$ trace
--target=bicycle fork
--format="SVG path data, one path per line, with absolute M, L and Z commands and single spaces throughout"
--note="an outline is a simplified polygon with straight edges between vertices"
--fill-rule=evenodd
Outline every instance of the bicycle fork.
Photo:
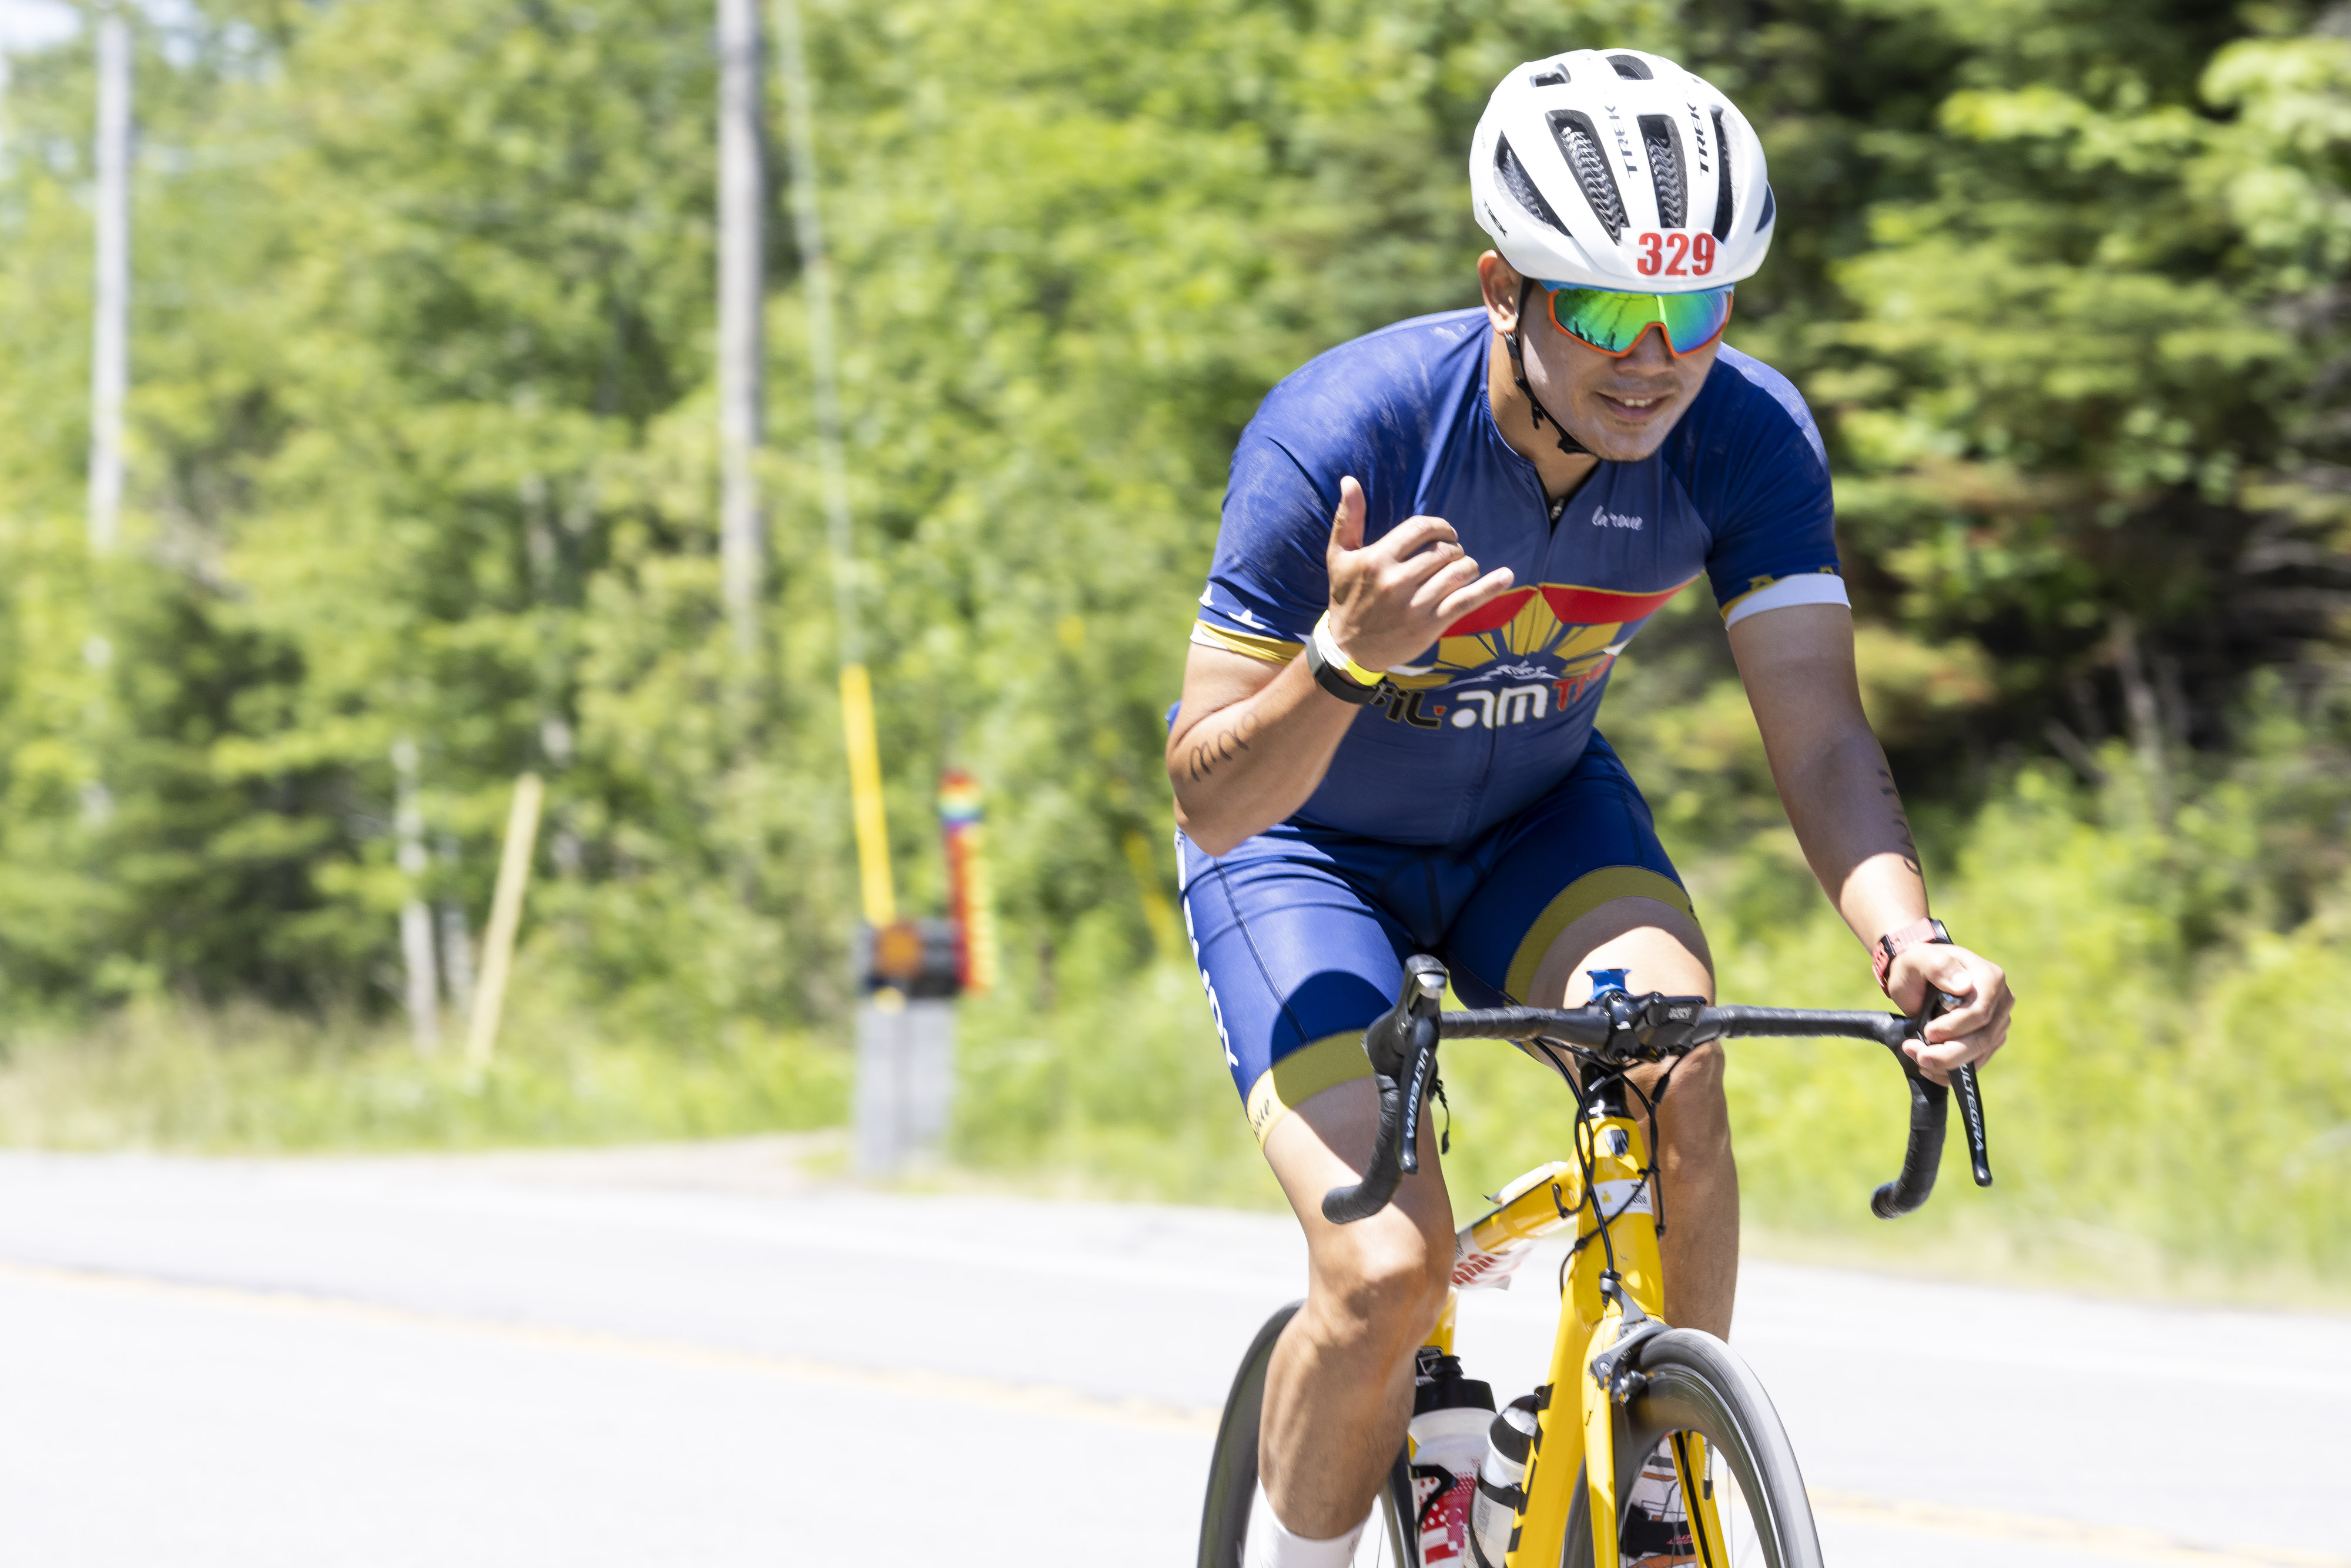
M 1577 1468 L 1583 1467 L 1595 1568 L 1617 1568 L 1619 1553 L 1614 1411 L 1645 1386 L 1637 1364 L 1639 1344 L 1664 1330 L 1661 1265 L 1645 1132 L 1627 1113 L 1621 1081 L 1595 1082 L 1577 1127 L 1577 1166 L 1554 1166 L 1552 1179 L 1506 1201 L 1486 1222 L 1498 1235 L 1526 1229 L 1524 1215 L 1511 1227 L 1505 1218 L 1534 1198 L 1549 1198 L 1558 1219 L 1574 1217 L 1579 1239 L 1565 1290 L 1548 1384 L 1538 1392 L 1538 1426 L 1504 1568 L 1552 1568 L 1560 1563 Z M 1723 1568 L 1722 1532 L 1706 1475 L 1704 1439 L 1696 1433 L 1677 1433 L 1670 1446 L 1700 1568 Z M 1452 1313 L 1449 1302 L 1443 1326 L 1449 1339 Z

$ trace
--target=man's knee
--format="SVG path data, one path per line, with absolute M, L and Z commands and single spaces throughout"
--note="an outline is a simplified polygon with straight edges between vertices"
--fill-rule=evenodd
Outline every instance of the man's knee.
M 1311 1300 L 1331 1333 L 1343 1336 L 1392 1342 L 1400 1351 L 1420 1342 L 1441 1312 L 1450 1283 L 1454 1238 L 1448 1230 L 1439 1239 L 1398 1208 L 1392 1207 L 1360 1222 L 1327 1232 L 1313 1250 Z
M 1695 1049 L 1674 1063 L 1660 1107 L 1658 1136 L 1665 1155 L 1676 1165 L 1693 1160 L 1710 1163 L 1729 1157 L 1730 1126 L 1725 1087 L 1724 1054 L 1719 1043 L 1710 1042 Z
M 1709 1041 L 1688 1051 L 1673 1064 L 1669 1096 L 1694 1113 L 1716 1119 L 1727 1116 L 1725 1084 L 1725 1057 L 1720 1042 Z

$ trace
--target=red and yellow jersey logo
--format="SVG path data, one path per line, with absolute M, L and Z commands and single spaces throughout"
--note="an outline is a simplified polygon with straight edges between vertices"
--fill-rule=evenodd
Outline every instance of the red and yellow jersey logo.
M 1695 579 L 1646 594 L 1548 582 L 1512 590 L 1447 628 L 1428 662 L 1391 669 L 1374 705 L 1389 717 L 1419 728 L 1494 728 L 1540 719 L 1562 712 L 1598 689 L 1617 655 L 1647 619 Z M 1196 624 L 1192 641 L 1274 663 L 1285 663 L 1300 652 L 1300 642 L 1219 626 L 1205 619 Z
M 1656 592 L 1634 593 L 1547 582 L 1511 591 L 1447 628 L 1430 664 L 1395 668 L 1389 677 L 1402 690 L 1425 690 L 1449 685 L 1493 664 L 1523 664 L 1537 660 L 1558 663 L 1557 680 L 1563 685 L 1573 682 L 1578 691 L 1560 693 L 1562 706 L 1606 670 L 1640 623 L 1687 586 L 1687 581 Z

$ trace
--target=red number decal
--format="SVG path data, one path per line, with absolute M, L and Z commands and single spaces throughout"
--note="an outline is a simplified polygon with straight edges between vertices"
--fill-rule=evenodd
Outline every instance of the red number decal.
M 1637 269 L 1642 275 L 1655 276 L 1660 271 L 1662 235 L 1656 232 L 1645 232 L 1639 237 L 1641 254 L 1636 263 Z
M 1703 276 L 1710 273 L 1716 258 L 1717 241 L 1710 233 L 1702 232 L 1694 236 L 1692 244 L 1693 273 Z
M 1665 236 L 1667 246 L 1672 252 L 1671 258 L 1664 269 L 1666 276 L 1678 277 L 1688 276 L 1684 265 L 1689 247 L 1689 235 L 1680 232 L 1675 232 Z

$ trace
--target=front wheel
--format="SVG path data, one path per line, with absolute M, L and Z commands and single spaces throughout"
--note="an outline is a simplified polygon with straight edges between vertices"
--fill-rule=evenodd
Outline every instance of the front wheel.
M 1302 1303 L 1294 1302 L 1277 1311 L 1259 1330 L 1244 1356 L 1226 1402 L 1211 1460 L 1197 1557 L 1198 1568 L 1240 1568 L 1258 1481 L 1259 1427 L 1267 1373 L 1276 1343 Z M 1408 1554 L 1401 1521 L 1410 1517 L 1412 1488 L 1405 1455 L 1400 1452 L 1360 1538 L 1353 1560 L 1354 1568 L 1419 1568 L 1416 1551 Z
M 1647 1389 L 1616 1412 L 1614 1439 L 1623 1565 L 1652 1561 L 1695 1563 L 1699 1568 L 1821 1568 L 1822 1557 L 1809 1503 L 1792 1445 L 1759 1379 L 1722 1342 L 1702 1332 L 1672 1329 L 1651 1341 L 1640 1357 Z M 1706 1462 L 1700 1486 L 1712 1499 L 1722 1539 L 1711 1543 L 1692 1539 L 1703 1531 L 1677 1486 L 1661 1490 L 1653 1479 L 1648 1491 L 1668 1490 L 1661 1521 L 1635 1511 L 1635 1490 L 1646 1465 L 1661 1442 L 1679 1433 L 1695 1433 L 1705 1438 Z M 1593 1568 L 1586 1489 L 1580 1474 L 1567 1525 L 1562 1568 Z

